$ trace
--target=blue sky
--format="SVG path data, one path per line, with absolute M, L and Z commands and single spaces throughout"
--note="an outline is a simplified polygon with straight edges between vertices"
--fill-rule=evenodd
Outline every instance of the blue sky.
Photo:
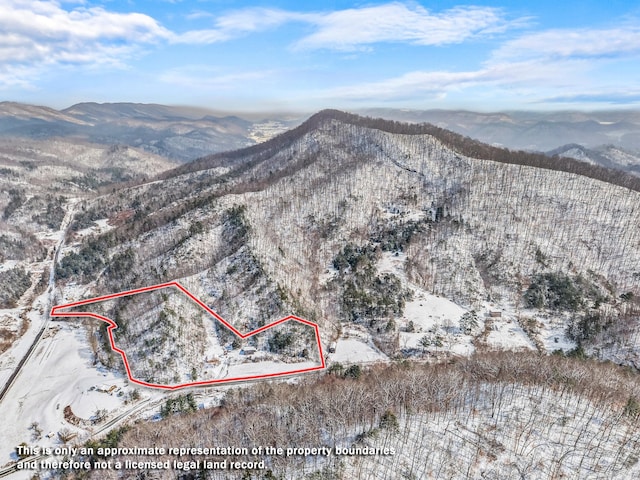
M 99 1 L 0 0 L 0 99 L 46 105 L 59 109 L 81 101 L 114 102 L 124 101 L 198 106 L 220 110 L 243 111 L 293 110 L 307 112 L 324 108 L 356 109 L 374 107 L 422 109 L 517 110 L 604 109 L 640 106 L 640 4 L 629 1 L 480 1 L 465 3 L 449 1 L 327 2 L 193 0 Z

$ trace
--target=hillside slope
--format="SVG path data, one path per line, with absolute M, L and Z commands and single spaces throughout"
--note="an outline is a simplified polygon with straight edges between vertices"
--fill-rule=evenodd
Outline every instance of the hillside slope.
M 58 268 L 61 304 L 82 294 L 91 296 L 177 280 L 231 322 L 252 328 L 288 312 L 319 323 L 327 345 L 355 328 L 363 340 L 387 355 L 420 355 L 494 348 L 562 349 L 604 347 L 588 343 L 613 324 L 635 329 L 640 258 L 640 196 L 636 178 L 573 161 L 495 149 L 436 128 L 367 119 L 330 111 L 312 117 L 306 124 L 258 146 L 205 158 L 162 175 L 158 180 L 87 201 L 77 221 L 76 234 Z M 460 306 L 434 315 L 435 295 L 442 296 Z M 115 227 L 106 233 L 94 234 L 90 222 L 108 218 Z M 612 355 L 620 338 L 614 336 L 599 354 Z M 618 360 L 624 363 L 635 361 L 635 343 Z M 77 286 L 64 287 L 72 279 Z
M 200 468 L 192 467 L 193 472 L 157 471 L 155 477 L 165 479 L 192 474 L 205 479 L 275 478 L 292 479 L 364 479 L 475 478 L 504 479 L 539 478 L 597 479 L 634 479 L 640 470 L 635 446 L 640 439 L 638 423 L 638 376 L 611 365 L 524 354 L 495 354 L 478 356 L 441 366 L 408 364 L 380 367 L 352 376 L 334 372 L 321 378 L 308 378 L 298 384 L 256 385 L 230 392 L 222 405 L 193 413 L 172 415 L 161 421 L 139 423 L 115 432 L 108 440 L 89 442 L 94 449 L 99 446 L 130 448 L 147 444 L 152 437 L 156 446 L 183 445 L 204 449 L 216 445 L 252 447 L 276 445 L 282 448 L 316 449 L 317 454 L 277 454 L 220 456 L 189 453 L 177 457 L 183 462 L 200 461 Z M 202 468 L 203 461 L 266 461 L 261 470 L 251 468 L 240 470 Z M 175 455 L 120 456 L 108 457 L 115 461 L 174 461 Z M 120 471 L 83 472 L 71 478 L 121 478 Z

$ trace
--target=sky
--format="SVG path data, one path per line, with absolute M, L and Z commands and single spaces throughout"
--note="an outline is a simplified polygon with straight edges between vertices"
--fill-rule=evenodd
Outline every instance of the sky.
M 311 111 L 329 107 L 345 109 L 374 108 L 501 110 L 590 110 L 640 107 L 640 4 L 636 1 L 602 0 L 472 1 L 464 3 L 454 1 L 318 2 L 291 1 L 163 0 L 128 1 L 124 0 L 0 0 L 0 99 L 63 108 L 83 101 L 159 103 L 169 105 L 188 105 L 227 111 Z

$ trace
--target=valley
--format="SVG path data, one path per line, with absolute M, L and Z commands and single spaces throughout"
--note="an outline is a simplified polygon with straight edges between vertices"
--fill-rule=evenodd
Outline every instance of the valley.
M 625 444 L 638 438 L 628 402 L 638 397 L 635 374 L 615 365 L 639 367 L 640 185 L 637 177 L 607 164 L 490 147 L 435 127 L 367 118 L 336 111 L 322 111 L 293 129 L 246 148 L 208 155 L 186 164 L 134 146 L 110 147 L 78 140 L 32 141 L 28 149 L 15 139 L 1 142 L 4 229 L 0 279 L 8 296 L 2 310 L 0 366 L 3 382 L 18 370 L 0 402 L 2 415 L 13 419 L 0 446 L 0 465 L 16 461 L 15 446 L 22 442 L 50 445 L 100 441 L 123 426 L 121 441 L 133 446 L 149 427 L 179 433 L 185 424 L 221 415 L 225 422 L 240 414 L 266 432 L 278 425 L 279 442 L 303 445 L 319 441 L 343 447 L 393 445 L 398 454 L 391 457 L 351 457 L 308 465 L 271 457 L 270 466 L 288 478 L 326 470 L 337 478 L 373 478 L 376 471 L 405 471 L 414 476 L 530 472 L 534 465 L 522 463 L 543 440 L 531 425 L 551 421 L 548 434 L 561 445 L 540 447 L 552 464 L 539 459 L 550 475 L 582 468 L 633 476 L 638 468 Z M 317 408 L 323 408 L 324 396 L 347 395 L 350 387 L 358 391 L 351 414 L 344 404 L 330 406 L 326 431 L 301 416 L 306 404 L 275 402 L 305 428 L 295 440 L 277 420 L 252 416 L 253 398 L 314 396 Z M 568 383 L 555 375 L 548 386 L 535 371 L 610 371 L 620 397 L 589 392 L 583 377 Z M 208 380 L 244 378 L 326 365 L 326 371 L 286 377 L 277 381 L 210 386 Z M 212 312 L 171 288 L 97 302 L 90 299 L 177 281 Z M 598 461 L 562 449 L 578 428 L 583 431 L 575 440 L 581 452 L 603 434 Z M 262 141 L 283 126 L 267 122 L 251 134 Z M 173 388 L 201 381 L 205 386 L 168 393 L 132 381 Z M 423 393 L 390 399 L 393 384 L 400 390 L 410 384 Z M 107 317 L 119 327 L 112 331 L 96 318 L 72 318 L 81 312 Z M 95 122 L 90 109 L 65 112 L 80 122 Z M 270 440 L 226 432 L 239 445 Z M 52 307 L 76 303 L 63 318 L 48 315 Z M 412 448 L 437 452 L 419 465 Z M 125 351 L 133 372 L 128 371 L 109 338 Z M 310 324 L 289 322 L 266 328 L 290 314 Z M 451 450 L 461 451 L 465 462 L 452 466 Z M 311 325 L 317 325 L 321 349 L 314 348 L 315 336 Z M 232 331 L 260 333 L 243 340 Z M 449 446 L 439 451 L 433 446 L 440 437 Z M 379 397 L 382 407 L 363 406 Z M 134 419 L 142 426 L 127 434 Z

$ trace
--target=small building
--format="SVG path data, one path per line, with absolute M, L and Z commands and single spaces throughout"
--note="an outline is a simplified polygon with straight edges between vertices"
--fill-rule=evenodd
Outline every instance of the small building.
M 494 318 L 501 318 L 502 316 L 502 312 L 500 311 L 489 311 L 488 314 L 489 317 Z
M 252 355 L 256 353 L 256 348 L 252 346 L 247 346 L 242 349 L 242 354 L 245 355 Z
M 118 389 L 117 385 L 108 385 L 104 384 L 100 386 L 95 389 L 100 392 L 105 393 L 111 394 Z

